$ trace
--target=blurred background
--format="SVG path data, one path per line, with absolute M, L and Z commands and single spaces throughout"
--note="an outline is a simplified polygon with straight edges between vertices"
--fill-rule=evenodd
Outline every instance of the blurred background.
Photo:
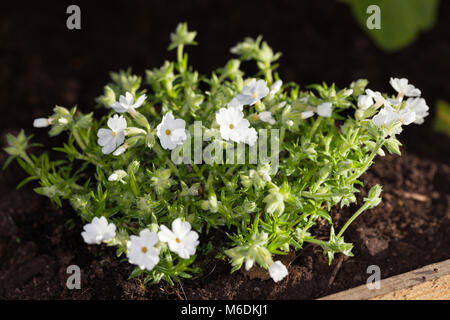
M 366 175 L 365 180 L 383 182 L 385 203 L 368 215 L 359 219 L 347 236 L 357 244 L 354 262 L 345 264 L 341 274 L 349 274 L 355 278 L 336 278 L 330 292 L 329 280 L 334 269 L 327 266 L 322 255 L 309 249 L 297 263 L 297 275 L 314 269 L 313 276 L 293 276 L 284 290 L 273 289 L 274 298 L 312 298 L 361 284 L 368 264 L 380 264 L 385 277 L 449 258 L 448 236 L 450 228 L 448 184 L 450 157 L 450 106 L 450 0 L 323 0 L 305 1 L 283 0 L 240 0 L 75 1 L 1 1 L 0 9 L 0 147 L 6 146 L 6 133 L 17 134 L 22 127 L 38 141 L 53 146 L 64 140 L 64 135 L 49 139 L 46 131 L 32 128 L 33 119 L 49 115 L 56 104 L 70 108 L 76 104 L 85 113 L 94 110 L 96 97 L 103 93 L 103 87 L 109 80 L 109 72 L 132 67 L 134 73 L 143 76 L 146 70 L 161 66 L 166 59 L 175 59 L 175 51 L 168 52 L 170 34 L 180 22 L 187 22 L 189 29 L 197 31 L 197 47 L 187 47 L 190 65 L 201 73 L 209 74 L 234 56 L 228 50 L 246 36 L 255 37 L 261 35 L 276 52 L 282 52 L 278 73 L 283 82 L 296 81 L 304 90 L 307 85 L 324 81 L 342 87 L 359 78 L 367 78 L 371 89 L 392 93 L 389 83 L 389 77 L 404 77 L 420 89 L 430 108 L 430 115 L 422 126 L 409 125 L 401 135 L 403 157 L 386 157 Z M 119 264 L 112 251 L 107 254 L 82 243 L 79 224 L 73 230 L 64 225 L 73 215 L 72 210 L 56 209 L 47 199 L 34 194 L 31 184 L 16 192 L 14 188 L 26 175 L 16 163 L 0 174 L 0 297 L 19 298 L 134 298 L 151 294 L 179 298 L 176 293 L 162 287 L 152 293 L 140 293 L 141 285 L 126 281 L 130 271 Z M 242 281 L 243 276 L 237 273 L 229 277 L 229 267 L 222 263 L 214 273 L 226 280 L 208 278 L 198 285 L 184 286 L 189 297 L 219 297 L 228 282 L 230 292 L 240 292 L 242 297 L 266 298 L 272 290 L 272 284 Z M 67 265 L 74 262 L 80 264 L 88 277 L 81 291 L 69 292 L 65 287 Z M 365 26 L 368 4 L 379 4 L 381 11 L 381 30 L 369 31 Z M 81 30 L 67 30 L 67 6 L 77 4 L 81 10 Z M 416 202 L 396 193 L 404 189 L 422 193 L 429 197 L 429 202 Z M 365 248 L 370 243 L 385 250 L 380 252 Z M 243 64 L 243 69 L 252 73 L 254 65 Z M 6 152 L 0 152 L 0 167 L 6 159 Z M 373 232 L 371 238 L 357 230 Z
M 76 104 L 84 111 L 91 111 L 98 96 L 109 79 L 109 72 L 132 67 L 135 73 L 144 75 L 145 69 L 158 67 L 167 59 L 174 59 L 176 53 L 167 51 L 169 36 L 179 22 L 186 21 L 190 29 L 198 31 L 198 47 L 188 47 L 190 63 L 198 71 L 208 74 L 233 56 L 228 50 L 245 37 L 262 35 L 272 48 L 283 53 L 278 71 L 284 81 L 297 81 L 301 86 L 324 81 L 342 87 L 359 78 L 368 78 L 370 88 L 386 92 L 393 92 L 388 83 L 390 77 L 406 77 L 421 90 L 431 109 L 431 115 L 424 126 L 408 126 L 405 140 L 410 149 L 428 156 L 444 157 L 447 150 L 433 146 L 433 120 L 437 100 L 450 101 L 450 36 L 450 1 L 428 0 L 414 0 L 370 1 L 366 0 L 264 1 L 218 1 L 196 0 L 142 1 L 131 0 L 127 1 L 75 1 L 3 2 L 0 6 L 0 98 L 2 109 L 0 124 L 3 133 L 19 128 L 31 129 L 33 119 L 50 113 L 55 104 L 70 107 Z M 369 15 L 364 12 L 368 4 L 380 4 L 383 29 L 371 34 L 363 26 Z M 66 7 L 76 3 L 81 9 L 81 30 L 68 30 L 66 26 Z M 429 139 L 425 142 L 416 148 L 416 139 Z

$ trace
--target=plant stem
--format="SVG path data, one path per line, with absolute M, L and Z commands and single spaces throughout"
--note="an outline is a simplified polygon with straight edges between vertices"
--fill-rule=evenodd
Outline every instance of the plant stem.
M 346 179 L 346 183 L 349 183 L 360 176 L 367 170 L 379 149 L 383 146 L 384 142 L 384 139 L 381 139 L 376 145 L 374 149 L 367 160 L 364 164 L 363 167 L 348 178 Z
M 309 137 L 312 138 L 315 132 L 318 128 L 320 126 L 322 119 L 322 117 L 318 117 L 315 121 L 312 128 L 311 127 L 311 131 L 309 133 Z
M 342 194 L 338 193 L 329 193 L 315 194 L 308 192 L 304 191 L 306 192 L 301 192 L 301 196 L 308 198 L 316 199 L 320 199 L 325 198 L 336 196 L 342 196 Z
M 155 143 L 153 147 L 153 148 L 160 158 L 164 159 L 165 157 L 167 161 L 166 162 L 171 169 L 174 174 L 179 178 L 181 177 L 177 168 L 173 163 L 167 156 L 164 151 L 158 143 Z
M 185 71 L 183 67 L 183 50 L 184 46 L 185 45 L 181 44 L 177 47 L 177 58 L 178 62 L 179 72 L 183 74 Z
M 369 203 L 367 202 L 354 213 L 351 218 L 347 221 L 338 234 L 337 237 L 341 237 L 342 235 L 351 223 L 363 212 L 369 207 Z
M 304 242 L 306 242 L 319 245 L 321 246 L 323 245 L 327 245 L 328 243 L 328 242 L 320 240 L 314 239 L 305 239 Z
M 270 63 L 269 64 L 266 68 L 265 70 L 265 74 L 266 80 L 269 85 L 272 84 L 273 80 L 271 68 Z
M 81 137 L 76 127 L 73 127 L 72 132 L 73 135 L 77 143 L 84 153 L 86 146 Z
M 22 158 L 24 160 L 34 169 L 36 170 L 36 167 L 34 163 L 29 157 L 26 153 L 27 152 L 22 152 L 24 153 L 20 155 Z

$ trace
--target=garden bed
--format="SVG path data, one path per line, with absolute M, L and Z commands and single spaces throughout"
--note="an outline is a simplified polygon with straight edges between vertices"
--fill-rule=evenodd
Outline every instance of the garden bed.
M 72 210 L 55 210 L 46 199 L 35 194 L 28 187 L 21 191 L 12 191 L 12 187 L 23 173 L 15 166 L 7 173 L 1 184 L 0 213 L 0 232 L 2 239 L 0 246 L 0 298 L 26 298 L 45 299 L 49 298 L 76 299 L 255 299 L 310 299 L 320 297 L 364 284 L 368 276 L 366 270 L 369 265 L 379 265 L 382 279 L 450 258 L 450 243 L 447 238 L 450 231 L 449 193 L 450 177 L 450 165 L 427 159 L 404 151 L 403 157 L 389 156 L 378 160 L 371 170 L 362 177 L 367 189 L 377 183 L 384 183 L 383 203 L 359 217 L 349 230 L 345 239 L 354 243 L 354 258 L 348 258 L 339 255 L 329 267 L 326 259 L 319 248 L 307 245 L 289 266 L 289 277 L 278 284 L 268 280 L 251 279 L 238 271 L 230 276 L 228 263 L 214 262 L 209 267 L 210 271 L 196 279 L 173 287 L 164 284 L 143 288 L 139 279 L 126 280 L 133 267 L 115 258 L 113 249 L 85 245 L 80 235 L 81 224 L 71 231 L 64 226 L 67 219 L 75 216 Z M 65 286 L 67 277 L 66 269 L 69 264 L 78 264 L 83 272 L 81 290 L 68 290 Z M 354 207 L 334 212 L 335 221 L 339 227 L 352 215 Z M 327 236 L 327 227 L 323 223 L 323 230 L 319 227 L 317 232 Z M 449 142 L 441 137 L 441 143 Z
M 81 237 L 81 222 L 70 207 L 58 210 L 46 199 L 34 193 L 30 184 L 17 192 L 13 187 L 26 176 L 16 164 L 0 175 L 0 298 L 7 299 L 253 299 L 315 299 L 364 284 L 368 276 L 366 270 L 369 265 L 379 265 L 383 279 L 450 258 L 450 194 L 449 137 L 431 132 L 431 115 L 421 128 L 407 128 L 400 139 L 405 142 L 402 156 L 377 157 L 375 164 L 362 178 L 366 187 L 358 197 L 358 205 L 332 212 L 336 227 L 341 227 L 354 212 L 369 189 L 378 182 L 383 186 L 383 203 L 359 217 L 346 232 L 345 240 L 355 245 L 353 259 L 338 255 L 330 267 L 320 248 L 309 245 L 291 262 L 287 279 L 279 283 L 268 280 L 251 279 L 240 271 L 229 275 L 230 268 L 227 262 L 212 262 L 205 274 L 172 287 L 163 283 L 143 289 L 140 279 L 126 280 L 133 267 L 116 259 L 113 248 L 86 246 Z M 113 8 L 111 12 L 82 6 L 87 13 L 83 33 L 68 35 L 63 19 L 59 15 L 65 8 L 50 5 L 45 9 L 39 4 L 39 10 L 46 11 L 48 18 L 37 15 L 30 6 L 29 12 L 15 8 L 4 22 L 0 37 L 5 46 L 4 62 L 0 80 L 4 83 L 14 75 L 17 81 L 2 87 L 1 102 L 8 106 L 0 120 L 1 147 L 5 145 L 5 134 L 23 127 L 31 134 L 32 119 L 50 111 L 55 100 L 64 105 L 71 106 L 78 103 L 83 111 L 90 111 L 94 97 L 100 94 L 108 71 L 132 65 L 137 71 L 160 64 L 164 50 L 156 51 L 137 39 L 152 39 L 155 48 L 167 46 L 167 35 L 180 19 L 192 18 L 194 26 L 211 25 L 203 20 L 182 6 L 172 12 L 173 20 L 163 21 L 165 7 L 143 8 L 140 12 L 159 12 L 153 19 L 145 15 L 136 17 L 130 26 L 107 34 L 99 26 L 118 20 L 123 13 L 122 8 Z M 243 10 L 230 12 L 232 6 L 218 4 L 216 8 L 206 8 L 205 4 L 198 4 L 197 12 L 212 11 L 224 15 L 207 17 L 216 23 L 202 30 L 200 42 L 209 41 L 206 51 L 199 54 L 192 63 L 209 72 L 221 56 L 226 62 L 226 50 L 244 35 L 264 34 L 272 45 L 283 51 L 283 68 L 280 73 L 286 81 L 296 80 L 305 83 L 324 80 L 344 85 L 356 77 L 367 77 L 379 89 L 391 75 L 406 76 L 422 88 L 431 108 L 437 98 L 448 98 L 449 88 L 445 80 L 450 47 L 442 30 L 448 32 L 448 20 L 442 15 L 437 29 L 424 35 L 411 48 L 389 56 L 377 50 L 355 24 L 348 10 L 334 2 L 321 2 L 291 8 L 291 2 L 281 3 L 273 17 L 283 17 L 283 22 L 268 16 L 267 28 L 255 22 L 258 13 L 244 19 L 238 19 Z M 66 267 L 72 264 L 80 265 L 82 272 L 81 290 L 67 290 L 66 285 Z M 318 28 L 299 26 L 291 31 L 290 23 L 306 21 L 311 12 L 321 12 Z M 323 223 L 314 233 L 327 237 L 330 228 Z M 82 50 L 83 44 L 95 42 L 97 50 Z M 236 21 L 246 21 L 245 26 L 228 23 L 233 12 Z M 122 39 L 124 48 L 133 49 L 117 52 L 113 50 Z M 75 219 L 76 227 L 71 230 L 65 222 L 71 218 Z M 334 47 L 335 59 L 323 59 L 329 52 Z M 331 30 L 322 21 L 340 24 Z M 129 37 L 133 28 L 138 31 L 137 38 Z M 44 140 L 46 133 L 38 132 L 38 141 Z M 218 247 L 225 236 L 217 233 Z M 7 156 L 0 151 L 0 166 Z M 55 27 L 52 21 L 60 21 L 62 28 Z M 24 112 L 23 106 L 29 106 L 31 112 Z M 280 30 L 289 30 L 280 38 Z M 39 32 L 50 35 L 43 39 Z M 442 13 L 449 4 L 443 3 Z M 16 37 L 6 36 L 13 31 Z

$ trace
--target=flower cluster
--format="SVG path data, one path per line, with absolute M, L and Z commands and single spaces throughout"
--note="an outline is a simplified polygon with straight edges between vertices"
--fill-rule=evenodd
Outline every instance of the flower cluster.
M 8 135 L 8 147 L 4 149 L 10 156 L 5 165 L 15 158 L 30 176 L 20 183 L 19 187 L 31 181 L 38 181 L 36 192 L 47 197 L 59 207 L 66 200 L 85 224 L 81 236 L 87 244 L 106 244 L 117 248 L 117 256 L 124 256 L 135 268 L 130 277 L 142 277 L 145 284 L 164 280 L 172 284 L 207 270 L 215 258 L 229 261 L 233 272 L 243 268 L 249 271 L 258 264 L 277 282 L 286 278 L 289 268 L 277 256 L 301 250 L 306 243 L 319 246 L 331 264 L 336 253 L 352 256 L 352 244 L 344 241 L 344 232 L 359 215 L 380 203 L 381 185 L 373 186 L 352 217 L 335 233 L 332 209 L 357 203 L 357 195 L 363 183 L 360 178 L 370 167 L 377 155 L 384 155 L 385 150 L 400 155 L 400 142 L 397 138 L 404 125 L 423 123 L 429 109 L 419 90 L 406 79 L 391 78 L 390 84 L 398 94 L 390 96 L 367 88 L 368 80 L 360 79 L 339 90 L 334 84 L 312 84 L 302 91 L 296 83 L 283 84 L 275 70 L 281 54 L 274 52 L 262 38 L 248 38 L 231 49 L 238 59 L 232 59 L 209 75 L 201 75 L 189 65 L 185 47 L 195 43 L 196 32 L 188 31 L 187 24 L 180 24 L 171 36 L 170 50 L 176 49 L 176 61 L 167 61 L 160 67 L 145 71 L 145 76 L 138 76 L 129 70 L 113 73 L 97 103 L 104 107 L 104 115 L 95 120 L 93 113 L 84 114 L 75 108 L 55 107 L 52 115 L 34 120 L 34 127 L 47 127 L 51 136 L 67 132 L 67 143 L 38 155 L 29 155 L 30 139 L 23 131 L 16 137 Z M 246 61 L 254 61 L 258 69 L 257 75 L 246 76 L 239 66 Z M 315 235 L 318 226 L 330 229 L 326 240 Z M 65 159 L 52 160 L 53 152 L 61 153 Z M 192 158 L 192 150 L 194 156 L 191 162 L 177 161 Z
M 376 108 L 383 106 L 379 113 L 373 117 L 372 121 L 378 128 L 382 127 L 386 128 L 395 123 L 399 123 L 401 125 L 408 125 L 412 123 L 421 124 L 424 122 L 424 118 L 428 115 L 429 108 L 423 98 L 420 99 L 421 91 L 410 84 L 407 79 L 391 78 L 390 82 L 391 86 L 399 93 L 395 99 L 385 99 L 379 92 L 375 92 L 369 89 L 366 90 L 366 95 L 359 96 L 358 101 L 358 107 L 363 110 L 366 110 L 372 107 L 372 106 Z M 401 133 L 401 127 L 392 133 Z M 409 98 L 404 103 L 403 100 L 405 96 Z
M 181 259 L 188 259 L 195 254 L 197 245 L 199 244 L 197 232 L 191 230 L 191 225 L 185 221 L 183 223 L 179 217 L 172 222 L 172 230 L 162 225 L 159 232 L 150 231 L 147 227 L 139 232 L 139 236 L 131 235 L 126 245 L 128 250 L 127 256 L 131 264 L 138 265 L 141 269 L 152 270 L 159 262 L 160 249 L 161 245 L 158 243 L 166 243 L 172 252 L 176 253 Z M 116 226 L 112 223 L 108 223 L 106 218 L 103 216 L 99 218 L 95 217 L 90 223 L 85 225 L 82 234 L 84 241 L 88 244 L 113 243 L 116 236 Z

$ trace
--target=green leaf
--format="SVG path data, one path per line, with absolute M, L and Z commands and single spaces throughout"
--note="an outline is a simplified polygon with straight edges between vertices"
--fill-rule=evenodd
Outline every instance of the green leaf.
M 439 0 L 342 0 L 349 4 L 355 17 L 361 26 L 381 49 L 390 52 L 397 51 L 409 45 L 416 39 L 420 32 L 428 30 L 433 26 L 436 19 L 439 4 Z M 367 13 L 367 8 L 371 5 L 376 5 L 380 7 L 381 25 L 381 29 L 368 29 L 366 25 L 368 18 L 374 13 Z
M 444 133 L 450 136 L 450 104 L 444 101 L 440 100 L 439 100 L 436 105 L 436 113 L 433 125 L 435 131 Z

